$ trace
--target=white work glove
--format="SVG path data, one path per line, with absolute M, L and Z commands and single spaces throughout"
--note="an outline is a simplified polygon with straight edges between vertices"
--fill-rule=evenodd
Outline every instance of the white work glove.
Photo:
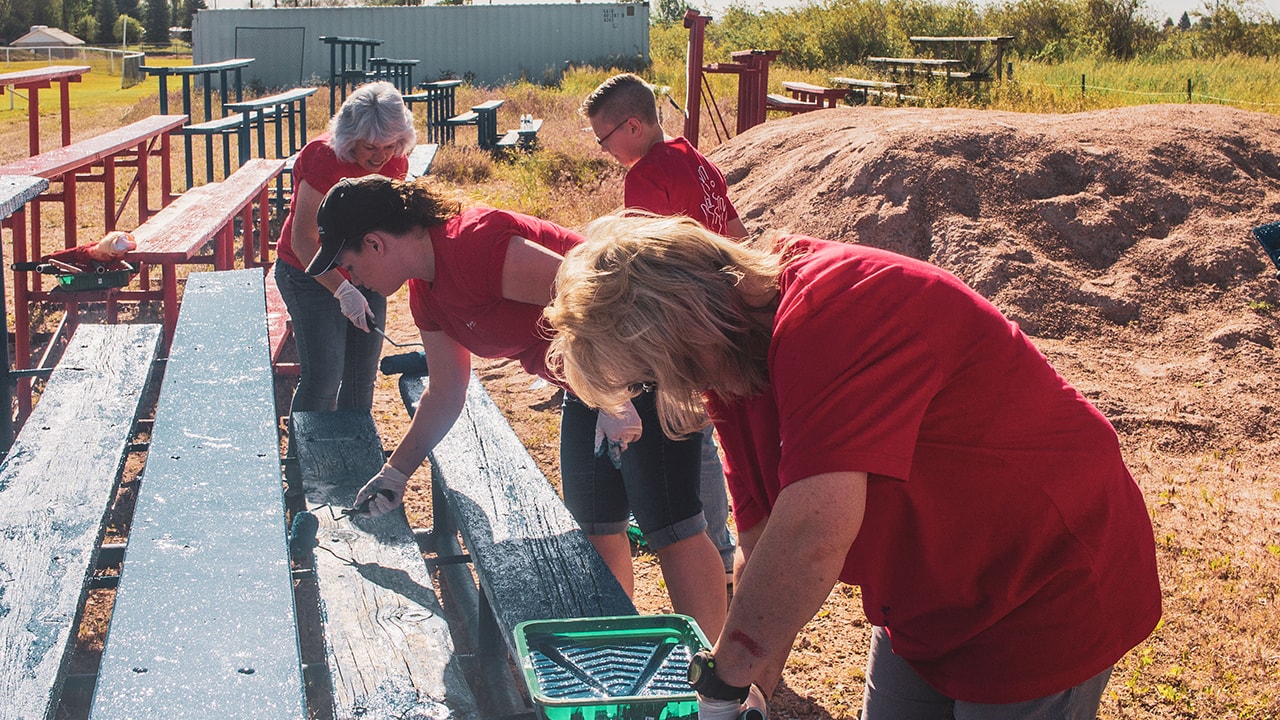
M 370 517 L 378 517 L 394 509 L 402 504 L 408 478 L 402 473 L 388 463 L 384 463 L 381 469 L 357 494 L 353 503 L 353 514 L 364 514 Z
M 339 303 L 342 314 L 348 318 L 353 325 L 365 332 L 369 332 L 368 318 L 374 317 L 368 302 L 360 291 L 348 280 L 344 280 L 333 294 Z
M 639 439 L 642 433 L 642 423 L 632 402 L 628 400 L 621 415 L 615 416 L 602 410 L 598 412 L 598 417 L 595 433 L 595 454 L 600 457 L 606 453 L 616 468 L 620 468 L 622 454 L 630 443 Z
M 767 720 L 766 700 L 758 687 L 752 684 L 747 701 L 743 705 L 731 700 L 724 700 L 712 699 L 697 693 L 699 720 Z
M 733 700 L 710 699 L 698 693 L 698 720 L 737 720 L 740 713 L 744 710 L 744 706 Z

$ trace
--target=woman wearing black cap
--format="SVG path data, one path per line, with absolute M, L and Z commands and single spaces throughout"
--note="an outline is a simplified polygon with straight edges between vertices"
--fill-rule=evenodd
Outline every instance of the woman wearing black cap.
M 326 196 L 317 214 L 321 248 L 306 271 L 314 276 L 340 267 L 353 282 L 386 297 L 408 283 L 410 308 L 421 334 L 431 378 L 405 437 L 379 473 L 357 494 L 356 505 L 369 498 L 369 512 L 380 515 L 400 505 L 408 478 L 460 415 L 469 379 L 471 354 L 518 359 L 527 372 L 564 385 L 545 363 L 549 337 L 541 314 L 552 298 L 553 282 L 565 254 L 582 240 L 570 230 L 530 216 L 485 208 L 463 210 L 431 190 L 424 179 L 409 183 L 373 176 L 340 182 Z M 675 611 L 693 616 L 710 639 L 718 636 L 726 608 L 722 562 L 708 535 L 700 501 L 701 435 L 672 441 L 660 430 L 653 392 L 641 393 L 615 416 L 589 409 L 567 391 L 561 422 L 562 487 L 567 506 L 628 594 L 633 588 L 630 548 L 626 533 L 630 511 L 659 559 Z

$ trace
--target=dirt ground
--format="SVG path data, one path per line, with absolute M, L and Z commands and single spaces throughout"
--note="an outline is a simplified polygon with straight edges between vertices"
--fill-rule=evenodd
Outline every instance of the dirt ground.
M 1119 431 L 1128 461 L 1148 501 L 1158 546 L 1166 616 L 1157 631 L 1118 665 L 1103 702 L 1102 718 L 1280 718 L 1280 610 L 1280 477 L 1276 474 L 1280 445 L 1270 434 L 1278 395 L 1275 347 L 1280 335 L 1280 281 L 1249 230 L 1280 217 L 1280 117 L 1219 107 L 1166 105 L 1066 115 L 1037 115 L 945 109 L 844 108 L 767 122 L 709 152 L 728 178 L 733 201 L 752 231 L 784 228 L 825 238 L 878 246 L 930 261 L 955 273 L 992 300 L 1027 332 L 1062 374 L 1103 411 Z M 867 635 L 856 589 L 840 586 L 799 637 L 771 709 L 776 718 L 853 718 L 860 708 Z M 550 479 L 556 483 L 557 398 L 509 362 L 479 360 L 476 369 Z M 637 604 L 645 612 L 670 611 L 651 557 L 640 553 Z M 402 433 L 403 417 L 389 380 L 380 416 L 388 446 Z M 394 333 L 413 336 L 403 296 L 393 297 Z M 411 513 L 421 511 L 421 497 L 410 501 Z

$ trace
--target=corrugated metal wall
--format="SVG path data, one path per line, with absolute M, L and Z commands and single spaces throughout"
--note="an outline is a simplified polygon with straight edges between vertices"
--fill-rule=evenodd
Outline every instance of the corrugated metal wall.
M 196 15 L 192 35 L 194 63 L 200 64 L 240 57 L 255 57 L 257 61 L 245 69 L 245 81 L 257 81 L 271 88 L 328 82 L 330 67 L 329 47 L 318 38 L 327 35 L 382 39 L 376 56 L 420 60 L 413 73 L 414 82 L 439 79 L 447 73 L 474 78 L 475 84 L 492 85 L 526 77 L 537 81 L 556 76 L 568 62 L 583 64 L 618 58 L 649 60 L 649 8 L 647 3 L 558 4 L 517 5 L 203 10 Z

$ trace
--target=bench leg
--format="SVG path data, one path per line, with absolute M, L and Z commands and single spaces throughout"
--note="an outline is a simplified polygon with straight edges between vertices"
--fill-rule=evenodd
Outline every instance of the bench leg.
M 258 198 L 258 218 L 257 235 L 259 264 L 265 266 L 271 264 L 270 251 L 270 190 L 265 186 Z M 277 187 L 280 187 L 280 176 L 277 176 Z
M 116 219 L 117 209 L 115 199 L 116 195 L 115 178 L 115 156 L 103 158 L 103 175 L 104 225 L 107 232 L 115 231 L 116 226 Z
M 164 328 L 163 349 L 166 357 L 172 340 L 178 316 L 178 310 L 176 265 L 172 263 L 165 263 L 162 267 L 162 285 Z
M 13 276 L 15 348 L 13 362 L 14 369 L 30 368 L 30 325 L 28 293 L 28 282 L 30 273 L 14 271 Z M 20 208 L 10 217 L 15 263 L 27 261 L 26 210 Z M 17 381 L 15 394 L 18 408 L 17 417 L 19 424 L 30 414 L 32 408 L 31 395 L 31 379 L 24 377 Z M 33 211 L 33 225 L 38 225 L 39 217 L 38 211 Z M 33 207 L 38 206 L 38 201 L 33 201 Z

